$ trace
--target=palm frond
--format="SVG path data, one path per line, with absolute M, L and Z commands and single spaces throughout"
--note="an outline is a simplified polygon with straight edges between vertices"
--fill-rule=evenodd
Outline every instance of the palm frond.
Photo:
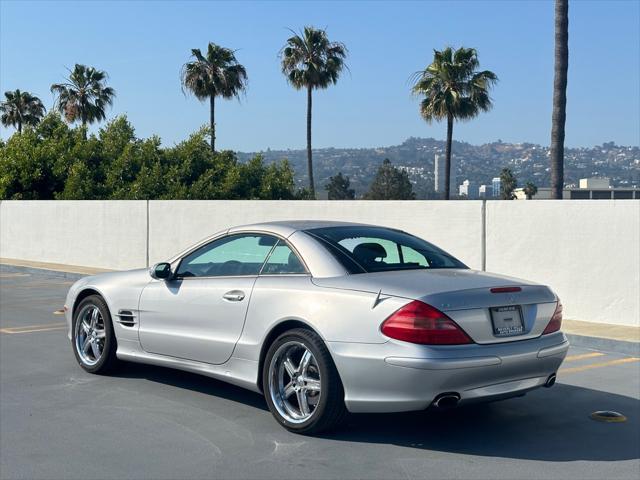
M 425 97 L 420 104 L 420 113 L 427 122 L 449 118 L 455 118 L 461 120 L 467 120 L 474 117 L 481 111 L 488 111 L 492 105 L 489 95 L 489 90 L 498 80 L 496 75 L 490 71 L 477 71 L 479 64 L 476 49 L 462 47 L 455 50 L 450 47 L 446 47 L 442 51 L 434 50 L 433 61 L 424 70 L 417 72 L 411 77 L 413 84 L 411 90 L 413 94 Z
M 207 47 L 206 56 L 198 49 L 192 49 L 193 60 L 184 64 L 181 70 L 181 81 L 183 92 L 189 92 L 202 101 L 212 97 L 232 98 L 237 97 L 247 89 L 248 77 L 245 67 L 238 62 L 235 55 L 235 51 L 210 42 Z
M 90 123 L 103 120 L 106 115 L 106 108 L 112 105 L 116 94 L 115 90 L 105 84 L 108 77 L 106 72 L 84 65 L 76 64 L 69 74 L 65 82 L 52 84 L 50 89 L 56 96 L 55 108 L 71 123 L 80 120 L 84 123 Z
M 336 83 L 342 71 L 348 69 L 345 60 L 349 52 L 343 43 L 329 41 L 326 31 L 309 26 L 305 26 L 301 32 L 297 33 L 292 30 L 293 36 L 287 39 L 285 46 L 280 51 L 282 72 L 293 87 L 297 89 L 308 88 L 326 88 L 330 85 Z

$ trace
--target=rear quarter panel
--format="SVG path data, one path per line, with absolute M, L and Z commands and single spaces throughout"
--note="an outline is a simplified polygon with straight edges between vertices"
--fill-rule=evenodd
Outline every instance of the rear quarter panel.
M 313 284 L 310 276 L 261 276 L 256 282 L 247 314 L 244 330 L 232 356 L 258 361 L 262 343 L 273 328 L 282 322 L 289 320 L 297 320 L 312 328 L 327 342 L 375 343 L 380 344 L 389 340 L 380 333 L 380 324 L 397 309 L 409 301 L 403 298 L 384 297 L 374 306 L 377 295 L 372 293 L 319 287 Z

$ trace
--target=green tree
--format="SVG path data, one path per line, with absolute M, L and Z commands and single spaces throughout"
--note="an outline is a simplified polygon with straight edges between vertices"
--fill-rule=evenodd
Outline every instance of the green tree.
M 379 168 L 369 189 L 364 198 L 370 200 L 412 200 L 416 198 L 406 170 L 397 168 L 392 165 L 389 159 L 385 159 Z
M 216 140 L 215 127 L 215 97 L 221 97 L 225 99 L 239 98 L 240 94 L 246 90 L 247 82 L 247 74 L 244 66 L 238 63 L 234 51 L 209 42 L 205 57 L 199 49 L 192 49 L 193 60 L 184 64 L 182 68 L 181 77 L 182 85 L 201 101 L 209 100 L 210 106 L 210 148 L 214 153 Z
M 59 83 L 51 85 L 51 92 L 57 96 L 56 107 L 69 123 L 80 121 L 83 127 L 95 122 L 105 120 L 105 109 L 112 104 L 116 94 L 113 88 L 106 86 L 107 74 L 103 71 L 77 63 L 63 83 Z
M 523 190 L 527 200 L 531 200 L 537 193 L 538 189 L 536 185 L 531 182 L 527 182 L 524 187 Z
M 554 76 L 552 122 L 550 153 L 551 171 L 551 199 L 562 199 L 564 182 L 564 147 L 566 112 L 566 101 L 568 58 L 568 0 L 555 0 L 555 41 L 554 64 Z
M 310 195 L 315 198 L 315 189 L 313 172 L 312 149 L 312 90 L 317 89 L 327 89 L 331 84 L 336 84 L 340 74 L 345 67 L 344 61 L 347 55 L 346 46 L 342 43 L 329 41 L 326 31 L 308 26 L 301 32 L 290 37 L 281 51 L 281 65 L 283 74 L 287 77 L 288 82 L 297 90 L 306 89 L 307 93 L 307 164 Z
M 476 49 L 462 47 L 456 50 L 448 47 L 441 51 L 435 50 L 433 62 L 422 71 L 416 74 L 416 80 L 412 90 L 414 94 L 425 96 L 420 105 L 420 113 L 427 123 L 443 120 L 447 120 L 447 135 L 445 153 L 445 188 L 444 199 L 450 199 L 450 179 L 453 126 L 455 120 L 464 121 L 476 117 L 480 112 L 490 110 L 492 104 L 489 94 L 489 90 L 497 81 L 497 77 L 492 71 L 478 71 L 479 63 Z
M 21 134 L 23 125 L 36 126 L 45 114 L 45 108 L 40 99 L 28 92 L 24 92 L 17 89 L 14 91 L 7 91 L 4 93 L 5 97 L 4 101 L 0 102 L 1 122 L 6 127 L 12 126 L 16 128 Z
M 306 191 L 296 191 L 293 171 L 287 161 L 265 164 L 260 155 L 244 163 L 238 162 L 236 155 L 229 151 L 212 153 L 209 143 L 209 131 L 207 126 L 196 132 L 186 140 L 170 148 L 162 148 L 160 139 L 156 136 L 146 139 L 136 138 L 134 129 L 125 116 L 117 117 L 88 138 L 83 137 L 86 131 L 83 127 L 69 128 L 56 112 L 46 116 L 34 129 L 27 129 L 20 135 L 12 135 L 6 143 L 0 141 L 0 199 L 291 199 L 306 198 Z
M 329 182 L 325 186 L 325 190 L 327 190 L 329 200 L 353 200 L 355 197 L 355 190 L 350 187 L 350 181 L 349 177 L 345 176 L 340 172 L 338 174 L 329 178 Z
M 71 130 L 54 114 L 49 114 L 43 118 L 40 124 L 33 129 L 27 129 L 22 134 L 11 136 L 6 143 L 0 146 L 0 199 L 53 199 L 56 192 L 62 190 L 68 174 L 68 166 L 71 161 L 71 150 L 79 139 L 75 132 Z
M 101 146 L 101 165 L 104 169 L 105 192 L 108 198 L 119 199 L 152 199 L 159 198 L 165 193 L 164 174 L 166 167 L 160 139 L 156 136 L 144 140 L 136 138 L 134 129 L 124 114 L 118 117 L 100 129 L 99 137 Z
M 517 186 L 517 181 L 511 170 L 507 168 L 503 168 L 500 174 L 501 187 L 500 188 L 501 199 L 506 200 L 512 200 L 516 198 L 515 194 L 514 192 Z

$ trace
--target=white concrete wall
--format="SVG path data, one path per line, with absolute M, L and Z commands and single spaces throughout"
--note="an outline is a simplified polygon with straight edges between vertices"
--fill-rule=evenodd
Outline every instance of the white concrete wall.
M 488 201 L 486 215 L 486 269 L 535 281 L 551 286 L 563 301 L 565 318 L 626 325 L 640 326 L 640 201 L 630 200 L 593 201 L 577 200 L 549 201 Z
M 294 219 L 330 219 L 379 224 L 401 228 L 435 243 L 459 258 L 472 268 L 481 269 L 485 260 L 487 270 L 537 281 L 551 286 L 563 300 L 566 318 L 640 326 L 640 200 L 600 201 L 566 201 L 486 202 L 485 207 L 481 201 L 394 201 L 390 202 L 358 201 L 16 201 L 0 201 L 0 257 L 114 269 L 135 268 L 166 259 L 197 241 L 229 226 L 273 220 Z
M 123 269 L 144 266 L 146 262 L 146 201 L 1 201 L 0 206 L 0 257 L 112 269 Z

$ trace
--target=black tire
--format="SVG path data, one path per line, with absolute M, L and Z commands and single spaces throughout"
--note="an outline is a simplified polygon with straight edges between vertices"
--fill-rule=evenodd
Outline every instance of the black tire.
M 78 364 L 86 371 L 93 374 L 106 374 L 113 371 L 119 366 L 119 362 L 116 356 L 117 345 L 117 341 L 114 334 L 112 322 L 109 310 L 103 298 L 98 295 L 91 295 L 82 300 L 80 304 L 75 309 L 72 325 L 72 348 Z M 95 364 L 89 365 L 84 361 L 79 353 L 76 340 L 77 336 L 77 330 L 76 326 L 79 320 L 79 314 L 88 306 L 93 306 L 97 307 L 103 320 L 104 326 L 104 344 L 101 357 Z
M 263 390 L 269 409 L 277 421 L 289 431 L 301 434 L 315 434 L 333 429 L 339 426 L 345 419 L 347 412 L 344 401 L 344 390 L 337 370 L 328 350 L 320 337 L 312 331 L 304 328 L 298 328 L 283 333 L 271 344 L 266 354 L 263 366 L 262 377 Z M 321 393 L 316 407 L 310 418 L 302 423 L 293 423 L 287 420 L 278 410 L 274 404 L 270 390 L 270 367 L 273 357 L 281 346 L 291 341 L 300 342 L 314 355 L 321 379 Z

